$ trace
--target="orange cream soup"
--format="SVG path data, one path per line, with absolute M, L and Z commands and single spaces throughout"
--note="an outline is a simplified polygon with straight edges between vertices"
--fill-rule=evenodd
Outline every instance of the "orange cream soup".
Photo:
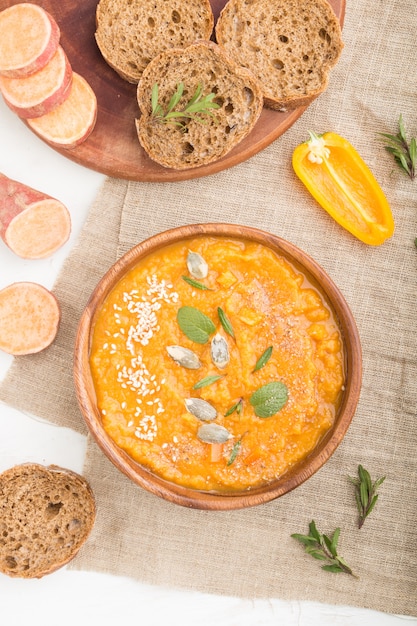
M 280 476 L 309 453 L 333 424 L 344 385 L 343 351 L 340 331 L 325 300 L 300 271 L 268 248 L 248 241 L 209 237 L 199 237 L 164 248 L 146 257 L 118 283 L 99 312 L 94 327 L 90 364 L 104 427 L 117 444 L 137 461 L 169 481 L 200 490 L 242 490 L 262 485 Z M 228 344 L 231 363 L 223 370 L 218 370 L 211 360 L 210 341 L 203 345 L 191 341 L 180 329 L 176 317 L 178 309 L 185 305 L 194 307 L 208 315 Z M 215 422 L 226 427 L 232 436 L 226 443 L 213 445 L 199 441 L 196 434 L 202 422 L 185 409 L 185 400 L 191 397 L 203 398 L 213 404 L 218 412 Z M 281 381 L 288 388 L 288 400 L 281 410 L 269 418 L 258 418 L 248 399 L 261 386 L 272 381 Z M 201 254 L 209 266 L 208 277 L 201 280 L 210 290 L 202 291 L 185 282 L 182 277 L 188 275 L 186 261 L 189 250 Z M 179 345 L 198 353 L 202 366 L 196 370 L 185 369 L 168 355 L 166 346 Z M 218 318 L 217 308 L 222 308 L 233 326 L 235 340 L 226 334 Z M 207 375 L 225 375 L 215 383 L 197 390 L 192 387 Z M 257 360 L 269 346 L 273 346 L 271 358 L 260 370 L 253 372 Z M 227 410 L 242 398 L 242 410 L 225 417 Z

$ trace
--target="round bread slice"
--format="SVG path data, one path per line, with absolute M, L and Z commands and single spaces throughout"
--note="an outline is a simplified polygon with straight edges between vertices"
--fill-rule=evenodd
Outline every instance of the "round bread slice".
M 138 82 L 147 64 L 162 51 L 176 47 L 184 47 L 200 39 L 210 39 L 214 25 L 214 17 L 209 0 L 139 0 L 100 0 L 96 12 L 96 42 L 105 61 L 124 79 L 132 83 Z
M 56 570 L 70 561 L 87 539 L 95 522 L 95 500 L 91 489 L 85 479 L 73 471 L 55 466 L 46 467 L 38 464 L 27 463 L 13 467 L 0 474 L 0 572 L 12 577 L 31 578 L 39 578 Z
M 337 63 L 343 47 L 340 24 L 327 0 L 229 0 L 221 12 L 216 27 L 216 40 L 239 64 L 250 69 L 258 79 L 262 86 L 266 106 L 276 110 L 288 110 L 307 105 L 327 88 L 330 69 Z
M 184 49 L 175 49 L 159 54 L 146 68 L 139 83 L 137 93 L 139 106 L 142 114 L 136 123 L 139 140 L 143 148 L 154 161 L 166 167 L 177 169 L 194 168 L 214 161 L 224 156 L 238 144 L 254 127 L 262 111 L 263 99 L 259 84 L 250 72 L 234 63 L 215 43 L 200 40 Z M 197 119 L 181 118 L 170 122 L 153 113 L 152 94 L 154 86 L 158 85 L 158 105 L 164 113 L 168 110 L 170 100 L 181 82 L 184 88 L 181 98 L 174 109 L 182 112 L 200 87 L 202 98 L 214 93 L 213 101 L 219 108 L 200 114 Z

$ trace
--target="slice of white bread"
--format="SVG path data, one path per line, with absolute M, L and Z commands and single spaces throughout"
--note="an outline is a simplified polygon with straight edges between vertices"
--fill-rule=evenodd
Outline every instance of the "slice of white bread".
M 72 559 L 89 536 L 95 520 L 95 503 L 93 494 L 86 480 L 75 472 L 55 466 L 46 467 L 38 464 L 27 463 L 10 468 L 0 475 L 0 572 L 12 577 L 31 578 L 39 578 L 60 568 Z
M 184 49 L 175 49 L 160 54 L 146 68 L 139 83 L 137 93 L 141 116 L 136 122 L 139 141 L 144 149 L 152 159 L 163 166 L 178 169 L 194 168 L 214 161 L 224 156 L 252 130 L 262 111 L 263 99 L 259 84 L 250 72 L 234 63 L 216 44 L 206 41 L 199 41 Z M 184 129 L 172 123 L 163 123 L 152 115 L 151 95 L 153 86 L 157 83 L 159 90 L 159 103 L 165 112 L 172 96 L 175 92 L 179 83 L 184 83 L 184 93 L 175 110 L 181 111 L 195 93 L 198 86 L 202 85 L 202 95 L 215 94 L 214 102 L 220 107 L 203 116 L 204 123 L 194 119 L 184 121 Z
M 137 83 L 147 64 L 162 51 L 175 47 L 184 47 L 200 39 L 210 39 L 214 25 L 214 17 L 209 0 L 129 0 L 100 0 L 96 12 L 96 42 L 104 59 L 121 77 L 132 83 Z
M 288 110 L 307 105 L 327 88 L 330 69 L 337 63 L 343 47 L 340 24 L 327 0 L 229 0 L 222 11 L 216 26 L 216 40 L 236 61 L 253 72 L 262 85 L 266 106 L 276 110 Z

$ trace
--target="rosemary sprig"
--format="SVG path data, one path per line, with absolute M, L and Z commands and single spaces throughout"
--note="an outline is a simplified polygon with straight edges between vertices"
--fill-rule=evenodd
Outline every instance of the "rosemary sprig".
M 385 476 L 380 478 L 373 482 L 368 471 L 359 464 L 358 469 L 358 478 L 354 477 L 348 477 L 355 487 L 355 496 L 359 514 L 358 523 L 358 528 L 362 527 L 366 518 L 374 508 L 378 499 L 377 489 L 385 481 Z
M 309 535 L 295 534 L 290 535 L 304 545 L 305 552 L 314 558 L 323 561 L 327 561 L 327 564 L 322 566 L 322 570 L 335 573 L 345 573 L 358 578 L 337 551 L 340 532 L 340 528 L 336 529 L 331 537 L 320 533 L 317 529 L 314 519 L 309 525 Z
M 403 120 L 402 115 L 400 115 L 398 124 L 399 126 L 399 132 L 395 135 L 384 133 L 378 133 L 383 137 L 388 140 L 389 144 L 384 147 L 393 156 L 395 161 L 401 169 L 407 173 L 411 180 L 415 179 L 417 172 L 417 142 L 416 138 L 412 138 L 408 143 Z
M 183 95 L 184 89 L 184 83 L 180 82 L 171 98 L 165 112 L 159 102 L 159 86 L 155 83 L 152 88 L 151 96 L 152 116 L 157 122 L 164 123 L 172 123 L 184 129 L 186 125 L 186 120 L 191 119 L 199 122 L 203 124 L 208 123 L 204 116 L 209 116 L 214 117 L 212 110 L 220 108 L 219 104 L 213 101 L 216 95 L 215 93 L 210 93 L 204 96 L 202 95 L 203 85 L 198 83 L 196 90 L 190 100 L 182 107 L 178 110 L 176 109 Z

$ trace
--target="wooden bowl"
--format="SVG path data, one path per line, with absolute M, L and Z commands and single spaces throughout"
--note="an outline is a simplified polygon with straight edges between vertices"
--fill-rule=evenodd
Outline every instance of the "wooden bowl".
M 292 244 L 274 235 L 254 228 L 228 224 L 201 224 L 183 226 L 156 235 L 134 247 L 112 266 L 96 287 L 81 317 L 75 346 L 74 365 L 75 386 L 79 404 L 86 423 L 97 444 L 114 465 L 135 483 L 154 494 L 179 505 L 200 509 L 221 510 L 232 510 L 266 503 L 289 492 L 300 485 L 322 467 L 340 444 L 350 425 L 359 399 L 362 375 L 362 360 L 360 339 L 353 316 L 342 294 L 324 270 L 309 256 Z M 265 485 L 241 492 L 225 493 L 204 492 L 181 486 L 164 480 L 136 462 L 114 442 L 104 429 L 97 403 L 89 362 L 92 334 L 97 312 L 110 292 L 127 272 L 150 253 L 167 245 L 194 237 L 199 235 L 207 235 L 231 237 L 249 240 L 265 245 L 275 251 L 301 270 L 318 288 L 332 308 L 340 329 L 344 343 L 346 381 L 342 400 L 333 425 L 310 454 L 281 477 Z

